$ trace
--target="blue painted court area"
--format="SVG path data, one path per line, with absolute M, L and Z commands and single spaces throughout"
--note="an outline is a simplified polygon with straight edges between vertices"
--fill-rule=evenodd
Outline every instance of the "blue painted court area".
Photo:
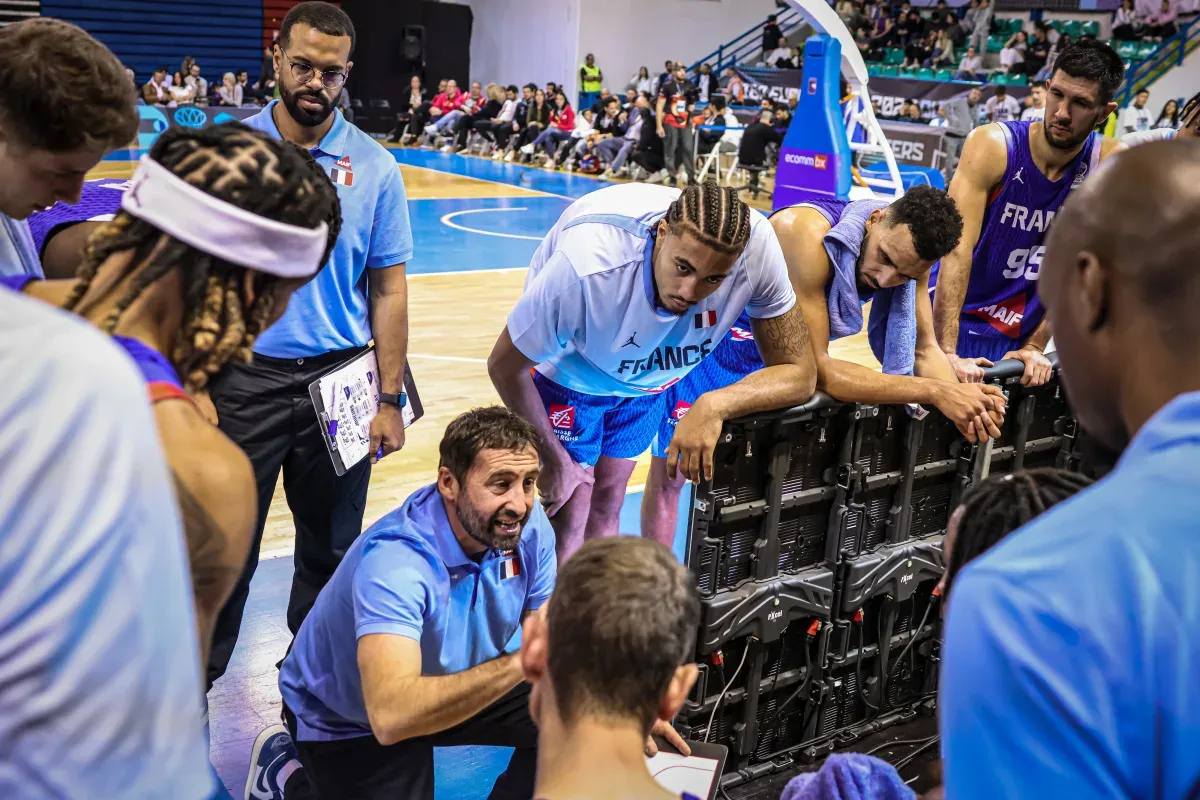
M 570 200 L 579 198 L 608 184 L 593 177 L 564 172 L 559 172 L 482 158 L 461 156 L 414 148 L 391 149 L 395 161 L 402 164 L 433 169 L 451 174 L 509 185 L 560 196 Z
M 548 196 L 409 200 L 409 210 L 414 239 L 414 255 L 406 267 L 409 274 L 486 270 L 527 267 L 540 241 L 571 202 L 567 199 Z

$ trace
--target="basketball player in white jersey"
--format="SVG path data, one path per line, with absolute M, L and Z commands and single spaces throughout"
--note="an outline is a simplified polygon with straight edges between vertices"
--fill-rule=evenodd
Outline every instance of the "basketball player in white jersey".
M 664 412 L 662 392 L 688 374 L 720 341 L 746 309 L 766 367 L 731 385 L 701 396 L 678 426 L 666 453 L 668 473 L 673 480 L 677 469 L 694 482 L 712 476 L 712 453 L 726 419 L 797 404 L 813 395 L 816 377 L 813 353 L 779 243 L 766 217 L 744 205 L 735 191 L 710 181 L 682 191 L 643 184 L 611 187 L 590 194 L 567 209 L 535 253 L 524 289 L 489 359 L 489 373 L 504 403 L 535 425 L 547 442 L 539 488 L 557 534 L 560 561 L 569 556 L 587 538 L 615 535 L 633 460 L 649 447 Z

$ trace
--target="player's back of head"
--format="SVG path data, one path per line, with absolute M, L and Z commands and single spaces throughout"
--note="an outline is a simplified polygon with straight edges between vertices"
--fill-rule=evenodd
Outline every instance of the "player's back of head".
M 63 307 L 81 314 L 106 295 L 92 295 L 82 304 L 101 265 L 114 254 L 133 250 L 131 265 L 141 267 L 100 326 L 111 333 L 124 313 L 146 289 L 177 268 L 183 276 L 185 328 L 174 353 L 167 353 L 191 392 L 204 387 L 209 377 L 235 357 L 248 360 L 256 337 L 279 315 L 276 290 L 285 279 L 256 271 L 252 290 L 247 290 L 245 277 L 249 267 L 219 258 L 164 232 L 148 221 L 123 210 L 112 221 L 104 223 L 88 241 L 78 273 L 79 280 Z M 330 180 L 307 152 L 288 142 L 274 140 L 237 122 L 197 129 L 173 128 L 160 135 L 148 157 L 181 180 L 224 202 L 269 221 L 309 229 L 328 225 L 326 247 L 320 263 L 327 261 L 340 231 L 340 204 Z M 223 231 L 215 230 L 206 233 L 219 240 Z
M 679 668 L 691 663 L 696 628 L 699 620 L 699 598 L 690 575 L 667 548 L 651 540 L 635 537 L 614 537 L 588 541 L 561 567 L 548 612 L 548 671 L 562 720 L 567 726 L 583 717 L 637 720 L 646 731 L 660 714 L 660 704 Z

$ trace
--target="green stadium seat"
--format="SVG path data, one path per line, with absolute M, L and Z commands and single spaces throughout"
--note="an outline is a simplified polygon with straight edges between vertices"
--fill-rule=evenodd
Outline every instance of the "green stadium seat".
M 917 71 L 916 77 L 925 80 L 934 80 L 935 78 L 934 71 L 929 68 L 922 68 Z
M 1123 59 L 1127 61 L 1132 60 L 1137 57 L 1139 46 L 1137 42 L 1120 42 L 1116 48 L 1118 55 Z
M 914 66 L 901 66 L 899 73 L 901 77 L 912 78 L 916 78 L 919 68 Z
M 876 62 L 868 62 L 867 67 L 868 75 L 872 77 L 880 77 L 882 74 L 882 65 Z
M 994 35 L 989 36 L 986 45 L 986 52 L 991 53 L 999 53 L 1003 48 L 1009 37 L 1002 34 L 998 35 Z
M 946 68 L 941 68 L 935 71 L 934 79 L 941 81 L 946 81 L 953 80 L 954 74 L 954 70 Z
M 1008 19 L 1006 29 L 1009 36 L 1010 36 L 1022 30 L 1024 25 L 1024 20 L 1019 18 Z
M 1094 20 L 1088 20 L 1082 22 L 1080 26 L 1080 35 L 1098 36 L 1100 30 L 1098 21 Z
M 1068 20 L 1063 22 L 1063 23 L 1059 29 L 1060 33 L 1070 36 L 1073 41 L 1078 39 L 1081 26 L 1079 21 L 1073 20 Z
M 1028 85 L 1028 76 L 1025 74 L 1019 74 L 1017 75 L 1007 75 L 1007 85 Z
M 1158 44 L 1154 42 L 1145 42 L 1140 44 L 1137 51 L 1136 58 L 1139 60 L 1147 58 L 1154 54 L 1158 48 Z
M 891 65 L 901 65 L 906 59 L 904 48 L 888 48 L 885 59 L 885 63 Z
M 890 64 L 884 66 L 882 69 L 881 75 L 885 77 L 898 77 L 899 73 L 899 66 Z

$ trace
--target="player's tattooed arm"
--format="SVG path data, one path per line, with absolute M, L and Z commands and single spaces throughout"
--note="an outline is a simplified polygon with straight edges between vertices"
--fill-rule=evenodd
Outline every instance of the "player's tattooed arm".
M 799 305 L 790 311 L 779 317 L 763 321 L 763 330 L 765 334 L 765 349 L 770 350 L 779 361 L 803 365 L 807 359 L 811 361 L 811 346 L 808 329 Z
M 194 592 L 198 609 L 217 607 L 222 604 L 241 570 L 226 562 L 225 554 L 230 538 L 219 523 L 192 491 L 178 473 L 172 472 L 177 500 L 187 542 Z

